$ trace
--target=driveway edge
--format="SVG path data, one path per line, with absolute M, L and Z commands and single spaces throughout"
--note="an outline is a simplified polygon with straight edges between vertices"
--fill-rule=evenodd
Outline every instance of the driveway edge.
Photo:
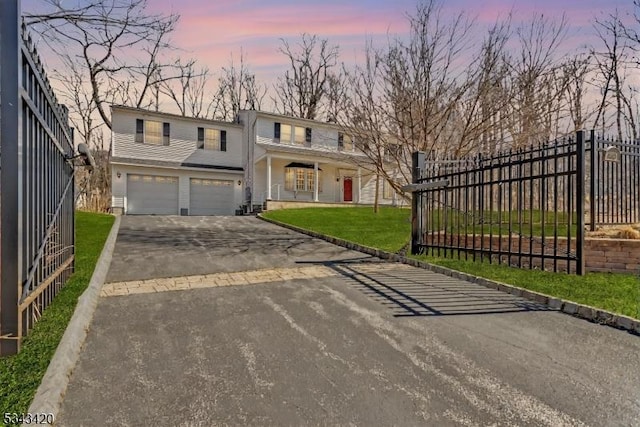
M 627 331 L 636 335 L 640 335 L 640 320 L 601 309 L 558 298 L 541 293 L 450 269 L 385 251 L 365 246 L 352 242 L 326 235 L 281 222 L 258 215 L 260 219 L 291 230 L 324 240 L 336 245 L 368 254 L 383 259 L 406 264 L 477 284 L 489 288 L 504 292 L 546 305 L 561 312 L 599 324 L 608 326 Z
M 72 372 L 76 364 L 87 335 L 98 301 L 101 288 L 105 280 L 111 261 L 114 248 L 120 225 L 120 216 L 117 216 L 100 255 L 88 286 L 79 299 L 71 319 L 64 333 L 31 404 L 27 412 L 33 414 L 53 414 L 56 420 Z

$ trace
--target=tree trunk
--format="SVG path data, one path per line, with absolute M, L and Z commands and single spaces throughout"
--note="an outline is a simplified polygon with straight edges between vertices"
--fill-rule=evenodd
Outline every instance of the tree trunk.
M 380 178 L 379 173 L 376 173 L 375 180 L 375 190 L 374 203 L 374 207 L 373 209 L 376 214 L 379 212 L 379 190 Z

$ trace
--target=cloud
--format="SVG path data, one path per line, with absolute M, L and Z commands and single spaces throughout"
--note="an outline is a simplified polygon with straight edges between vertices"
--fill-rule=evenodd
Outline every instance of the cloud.
M 368 37 L 373 38 L 385 37 L 389 33 L 398 33 L 406 31 L 407 26 L 404 12 L 412 8 L 412 2 L 406 1 L 391 5 L 387 2 L 348 2 L 326 1 L 321 4 L 317 2 L 295 2 L 219 1 L 215 2 L 187 0 L 181 2 L 181 20 L 173 38 L 176 44 L 212 67 L 220 63 L 227 63 L 232 52 L 239 57 L 240 47 L 246 53 L 250 63 L 261 68 L 269 68 L 284 61 L 282 55 L 277 52 L 283 38 L 296 43 L 302 33 L 316 34 L 340 46 L 342 52 L 349 56 L 354 50 L 363 48 Z M 157 6 L 167 12 L 176 7 L 173 3 L 165 1 Z

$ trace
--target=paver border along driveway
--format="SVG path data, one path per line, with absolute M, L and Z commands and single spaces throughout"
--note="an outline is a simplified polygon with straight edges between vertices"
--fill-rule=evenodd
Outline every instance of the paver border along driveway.
M 129 269 L 109 273 L 83 353 L 72 377 L 57 424 L 62 425 L 438 425 L 632 425 L 640 416 L 640 339 L 629 334 L 567 316 L 530 301 L 433 272 L 395 263 L 390 263 L 250 218 L 124 218 L 111 267 Z M 159 267 L 163 277 L 148 277 L 149 262 Z M 182 266 L 165 266 L 171 262 L 187 262 Z

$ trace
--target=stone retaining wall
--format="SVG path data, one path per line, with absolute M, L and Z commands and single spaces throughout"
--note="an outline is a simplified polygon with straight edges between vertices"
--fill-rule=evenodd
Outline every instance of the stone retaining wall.
M 640 272 L 640 240 L 595 238 L 585 238 L 585 271 L 598 272 L 635 273 Z M 550 257 L 567 251 L 567 238 L 558 238 L 558 247 L 554 250 L 554 238 L 548 238 L 543 246 L 539 238 L 530 243 L 529 239 L 515 236 L 509 237 L 486 236 L 460 235 L 447 235 L 446 246 L 462 246 L 473 247 L 487 251 L 491 248 L 495 260 L 499 256 L 496 252 L 508 252 L 511 244 L 511 250 L 516 251 L 520 249 L 523 253 L 542 254 L 544 250 L 545 257 Z M 553 270 L 555 262 L 558 270 L 566 270 L 566 261 L 535 257 L 530 262 L 537 268 L 541 268 L 543 264 L 545 270 Z M 521 257 L 517 256 L 500 255 L 502 263 L 528 267 L 530 261 L 527 254 Z M 425 236 L 427 245 L 432 242 L 438 245 L 438 237 L 444 238 L 436 234 Z M 571 251 L 575 253 L 575 240 L 571 241 Z M 571 271 L 575 271 L 575 266 L 572 262 Z M 440 245 L 446 244 L 441 240 Z
M 585 256 L 587 271 L 610 272 L 633 273 L 638 273 L 640 264 L 640 240 L 622 239 L 587 238 L 585 241 Z

